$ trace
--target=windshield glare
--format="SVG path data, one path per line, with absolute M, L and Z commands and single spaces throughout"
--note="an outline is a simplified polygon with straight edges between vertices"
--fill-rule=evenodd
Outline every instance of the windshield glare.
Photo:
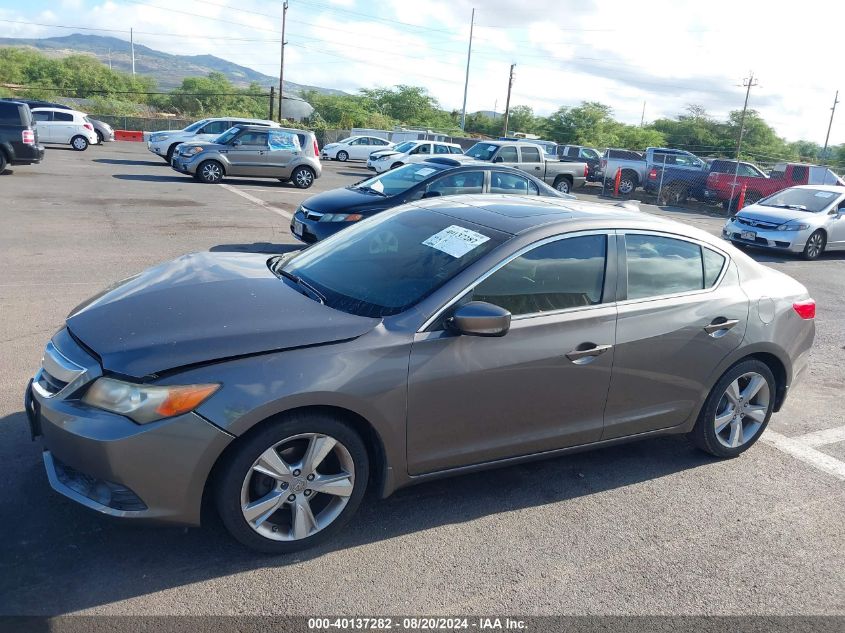
M 284 269 L 313 287 L 326 297 L 326 306 L 356 315 L 380 318 L 402 312 L 422 300 L 482 256 L 503 242 L 503 236 L 496 231 L 425 209 L 399 209 L 377 215 L 315 244 L 291 260 Z
M 838 195 L 834 192 L 824 190 L 812 189 L 800 189 L 794 188 L 784 190 L 773 195 L 758 202 L 759 205 L 771 207 L 793 207 L 810 212 L 818 212 L 827 208 L 837 199 Z
M 204 119 L 191 124 L 182 131 L 189 132 L 193 132 L 197 130 L 210 120 L 208 119 Z
M 219 144 L 228 144 L 237 135 L 241 128 L 236 127 L 232 127 L 213 140 L 214 143 Z
M 407 141 L 394 147 L 393 150 L 397 152 L 402 153 L 406 152 L 414 148 L 418 144 L 413 141 Z
M 489 161 L 498 148 L 498 146 L 490 143 L 477 143 L 464 153 L 467 155 L 482 161 Z
M 423 164 L 408 164 L 368 179 L 353 186 L 356 189 L 362 189 L 369 188 L 389 196 L 397 195 L 406 191 L 418 183 L 428 179 L 432 174 L 437 173 L 440 169 Z

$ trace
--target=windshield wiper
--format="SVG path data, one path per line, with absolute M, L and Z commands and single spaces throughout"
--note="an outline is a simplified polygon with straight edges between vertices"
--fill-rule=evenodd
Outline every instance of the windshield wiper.
M 369 186 L 357 186 L 354 188 L 363 191 L 370 192 L 374 193 L 383 197 L 389 197 L 383 192 L 375 189 Z
M 324 295 L 317 290 L 310 284 L 302 279 L 298 276 L 283 269 L 278 270 L 278 274 L 294 283 L 303 289 L 306 296 L 309 296 L 325 306 L 326 300 Z
M 766 205 L 768 206 L 772 206 L 776 208 L 783 208 L 795 210 L 806 211 L 807 207 L 803 205 L 791 204 L 779 204 L 777 205 Z

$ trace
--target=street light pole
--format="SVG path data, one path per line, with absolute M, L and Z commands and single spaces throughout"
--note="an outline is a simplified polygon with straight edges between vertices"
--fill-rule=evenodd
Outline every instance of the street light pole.
M 471 23 L 469 40 L 467 58 L 465 85 L 462 112 L 460 126 L 461 130 L 465 129 L 466 106 L 467 98 L 469 74 L 471 57 L 474 22 L 474 17 L 475 9 L 472 8 Z
M 822 152 L 822 160 L 827 162 L 827 151 L 831 129 L 837 104 L 839 103 L 838 96 L 838 91 L 837 89 L 835 96 L 833 105 L 831 109 L 831 115 L 824 145 L 824 148 Z

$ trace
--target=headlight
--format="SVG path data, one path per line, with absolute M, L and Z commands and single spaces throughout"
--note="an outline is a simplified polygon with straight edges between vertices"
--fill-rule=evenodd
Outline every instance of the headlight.
M 324 214 L 319 221 L 322 222 L 353 222 L 361 220 L 363 216 L 360 214 Z
M 220 384 L 201 384 L 178 386 L 154 386 L 130 383 L 110 378 L 102 377 L 95 381 L 87 391 L 82 399 L 85 404 L 128 417 L 134 421 L 141 424 L 186 413 L 196 408 L 219 388 Z
M 787 223 L 781 225 L 777 227 L 777 231 L 796 231 L 805 230 L 811 227 L 807 224 L 801 223 L 793 224 Z
M 190 147 L 182 151 L 183 156 L 194 156 L 204 151 L 203 147 Z
M 163 134 L 159 135 L 153 135 L 150 139 L 154 142 L 158 142 L 164 140 L 165 140 L 170 137 L 169 136 L 168 134 Z

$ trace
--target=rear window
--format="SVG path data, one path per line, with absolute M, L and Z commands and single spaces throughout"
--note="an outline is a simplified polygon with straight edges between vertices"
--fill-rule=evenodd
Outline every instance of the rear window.
M 73 114 L 69 113 L 61 112 L 53 112 L 53 121 L 69 122 L 73 122 L 74 118 Z
M 29 114 L 29 110 L 27 106 L 20 105 L 16 103 L 0 102 L 0 124 L 7 125 L 28 125 Z

